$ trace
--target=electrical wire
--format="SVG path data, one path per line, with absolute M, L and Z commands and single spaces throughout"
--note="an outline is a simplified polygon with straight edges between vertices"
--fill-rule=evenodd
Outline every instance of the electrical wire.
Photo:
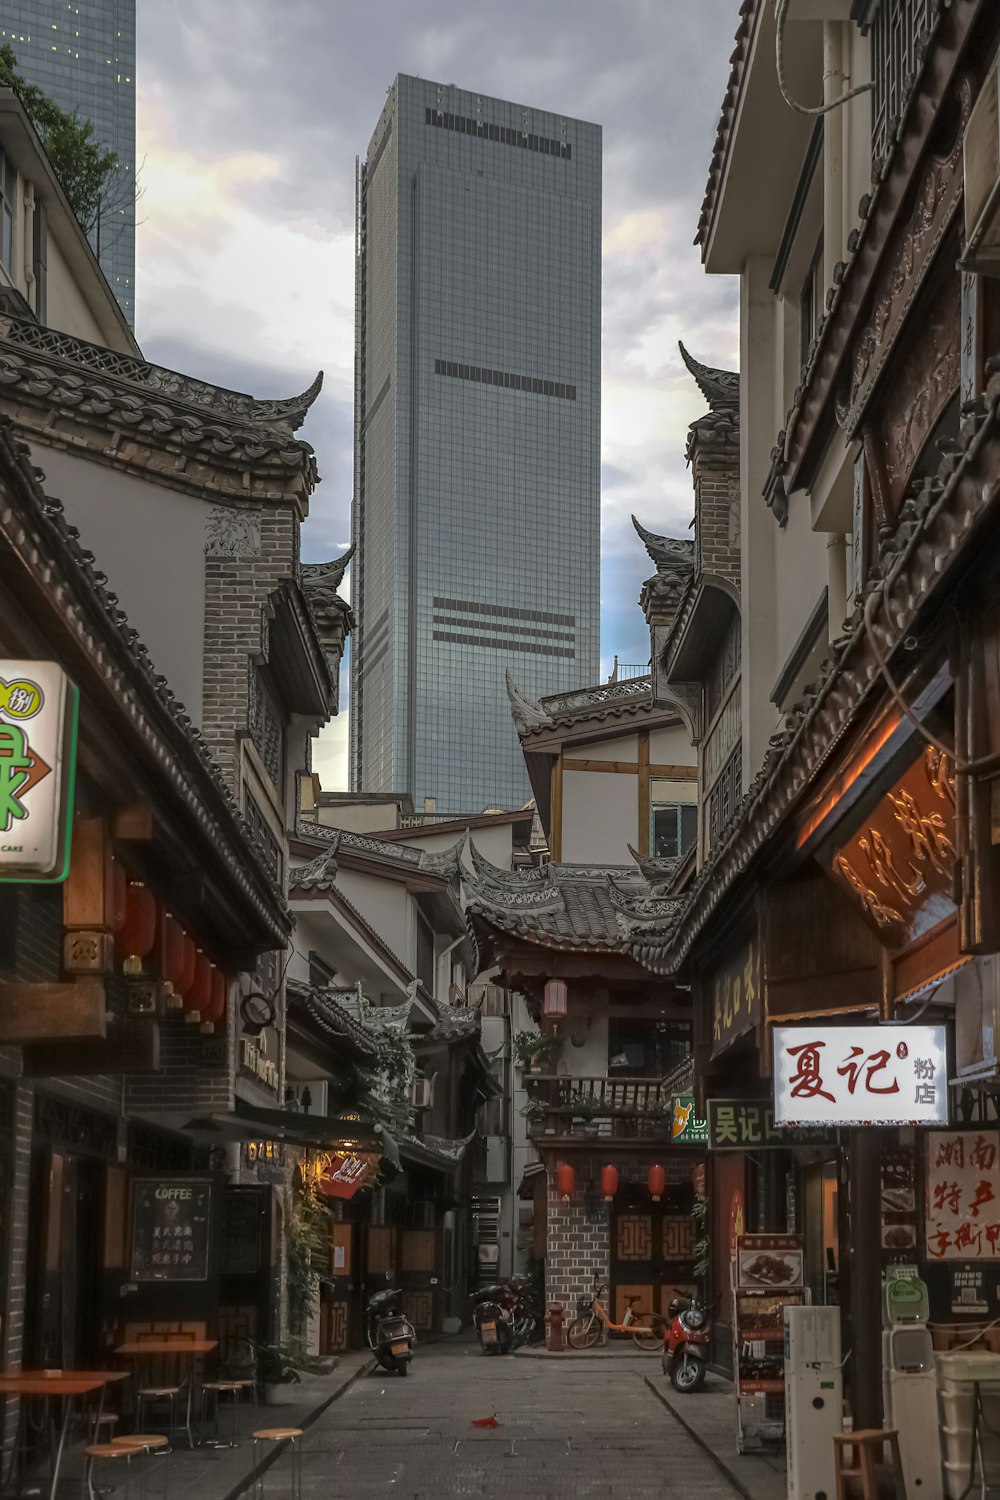
M 790 108 L 798 113 L 813 117 L 825 115 L 855 97 L 874 90 L 874 83 L 870 82 L 856 87 L 828 103 L 812 107 L 802 105 L 790 96 L 786 87 L 784 71 L 784 27 L 790 0 L 780 0 L 776 20 L 776 64 L 778 84 L 783 99 Z
M 956 775 L 978 774 L 1000 768 L 1000 751 L 968 761 L 959 761 L 953 746 L 948 745 L 922 722 L 908 703 L 892 677 L 884 655 L 875 637 L 874 628 L 874 614 L 879 602 L 884 599 L 885 587 L 884 581 L 880 588 L 871 592 L 865 600 L 863 616 L 866 633 L 881 675 L 896 705 L 926 741 L 952 760 Z

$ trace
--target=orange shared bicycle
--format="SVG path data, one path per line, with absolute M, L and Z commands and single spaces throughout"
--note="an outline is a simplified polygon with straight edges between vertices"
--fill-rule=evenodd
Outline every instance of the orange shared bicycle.
M 638 1312 L 634 1305 L 642 1299 L 636 1296 L 628 1297 L 629 1305 L 620 1324 L 612 1321 L 601 1298 L 610 1288 L 605 1283 L 597 1287 L 588 1310 L 580 1315 L 571 1323 L 567 1332 L 567 1339 L 572 1348 L 582 1350 L 592 1348 L 610 1332 L 630 1334 L 638 1348 L 646 1352 L 655 1352 L 664 1345 L 666 1321 L 657 1314 Z

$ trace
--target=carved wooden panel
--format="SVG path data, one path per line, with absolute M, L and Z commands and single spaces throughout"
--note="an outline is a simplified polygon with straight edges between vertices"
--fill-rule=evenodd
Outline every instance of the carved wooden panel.
M 418 1332 L 430 1332 L 433 1327 L 433 1295 L 431 1291 L 408 1289 L 403 1291 L 402 1298 L 403 1311 Z
M 883 797 L 850 839 L 834 852 L 831 871 L 885 947 L 897 950 L 937 925 L 956 910 L 953 898 L 955 864 L 957 859 L 956 780 L 951 758 L 929 745 Z
M 617 1217 L 615 1254 L 618 1261 L 648 1261 L 652 1259 L 653 1251 L 653 1224 L 651 1214 L 624 1214 Z
M 915 309 L 913 321 L 919 324 L 908 337 L 906 345 L 892 363 L 884 397 L 875 424 L 876 446 L 885 487 L 886 521 L 892 524 L 926 444 L 946 408 L 959 389 L 961 370 L 961 305 L 960 282 L 950 273 L 933 294 Z
M 352 1267 L 352 1225 L 345 1223 L 336 1223 L 332 1226 L 331 1241 L 331 1252 L 332 1272 L 335 1277 L 350 1277 Z
M 348 1348 L 348 1303 L 345 1297 L 324 1302 L 322 1310 L 323 1318 L 321 1353 L 326 1354 L 341 1352 Z
M 689 1214 L 682 1215 L 664 1215 L 662 1222 L 662 1242 L 664 1259 L 670 1261 L 680 1260 L 684 1261 L 694 1259 L 695 1234 L 694 1222 Z

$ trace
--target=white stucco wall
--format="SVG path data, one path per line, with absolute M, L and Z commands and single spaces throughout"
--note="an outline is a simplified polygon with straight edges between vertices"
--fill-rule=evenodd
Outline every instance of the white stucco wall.
M 658 764 L 697 767 L 697 754 L 695 748 L 691 743 L 687 729 L 682 725 L 668 727 L 656 728 L 650 731 L 649 759 L 651 764 Z
M 565 750 L 566 758 L 635 762 L 638 757 L 638 736 L 634 733 L 611 739 L 575 744 Z
M 106 340 L 101 328 L 81 292 L 76 279 L 70 271 L 54 235 L 49 234 L 46 248 L 46 323 L 50 327 L 90 342 L 104 344 Z
M 588 1029 L 586 1018 L 574 1021 L 572 1014 L 563 1028 L 565 1035 L 557 1065 L 557 1071 L 575 1076 L 607 1076 L 608 1067 L 608 1018 L 606 1014 L 593 1016 Z M 583 1045 L 575 1046 L 572 1039 L 575 1034 Z
M 108 584 L 148 650 L 158 673 L 162 673 L 197 725 L 202 722 L 204 625 L 204 542 L 207 507 L 196 497 L 181 494 L 66 452 L 33 445 L 32 460 L 44 471 L 46 492 L 63 502 L 68 520 L 80 530 L 82 545 L 94 552 L 97 567 L 107 574 Z
M 827 583 L 827 533 L 813 531 L 809 497 L 800 491 L 791 497 L 786 525 L 780 528 L 772 521 L 775 552 L 775 576 L 776 652 L 778 671 L 782 670 Z M 768 684 L 768 697 L 773 684 Z
M 638 775 L 632 773 L 563 771 L 562 861 L 575 863 L 632 864 L 626 843 L 637 844 L 638 824 Z
M 401 962 L 413 973 L 415 956 L 415 899 L 402 883 L 352 870 L 345 869 L 341 866 L 338 871 L 337 886 L 362 914 Z

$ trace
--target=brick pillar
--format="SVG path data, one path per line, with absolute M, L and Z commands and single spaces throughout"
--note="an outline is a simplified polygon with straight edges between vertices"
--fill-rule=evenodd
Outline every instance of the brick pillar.
M 547 1235 L 545 1269 L 546 1303 L 560 1303 L 567 1323 L 575 1316 L 577 1299 L 591 1297 L 595 1279 L 607 1282 L 610 1278 L 610 1223 L 607 1207 L 597 1193 L 589 1194 L 587 1184 L 595 1180 L 599 1168 L 590 1160 L 573 1160 L 577 1184 L 572 1198 L 567 1204 L 557 1195 L 555 1171 L 547 1173 Z

